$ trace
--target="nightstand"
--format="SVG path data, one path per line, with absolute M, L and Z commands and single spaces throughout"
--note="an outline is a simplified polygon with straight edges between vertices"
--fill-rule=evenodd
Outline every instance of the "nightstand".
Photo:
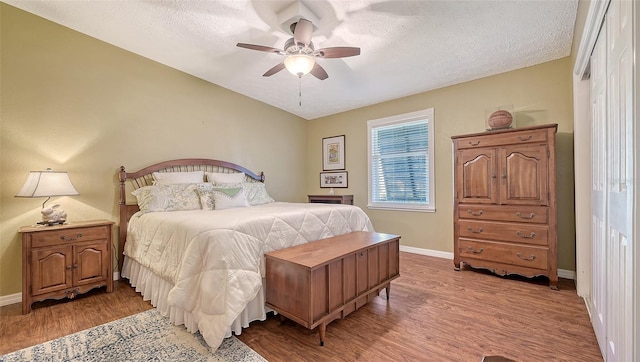
M 353 195 L 308 195 L 308 203 L 318 203 L 339 204 L 346 204 L 353 205 Z
M 22 289 L 22 314 L 30 313 L 32 303 L 49 299 L 75 298 L 79 294 L 85 293 L 92 289 L 105 286 L 107 292 L 113 292 L 113 275 L 112 230 L 114 222 L 107 220 L 95 220 L 52 226 L 23 226 L 18 230 L 22 235 L 23 252 L 22 257 L 23 284 Z

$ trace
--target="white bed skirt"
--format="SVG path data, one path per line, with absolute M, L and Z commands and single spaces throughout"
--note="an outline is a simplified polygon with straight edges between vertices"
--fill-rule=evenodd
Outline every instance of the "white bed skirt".
M 184 325 L 188 331 L 194 333 L 199 330 L 197 324 L 193 319 L 191 313 L 178 308 L 169 306 L 167 301 L 169 292 L 174 286 L 172 283 L 154 274 L 148 269 L 135 261 L 125 256 L 121 276 L 129 279 L 131 285 L 143 296 L 143 300 L 148 301 L 164 316 L 168 316 L 171 322 L 177 325 Z M 249 302 L 247 306 L 235 320 L 229 329 L 226 333 L 225 338 L 231 337 L 232 333 L 237 335 L 241 334 L 242 328 L 248 328 L 250 322 L 258 320 L 263 321 L 266 319 L 266 313 L 271 310 L 265 307 L 264 290 L 261 288 L 256 297 Z

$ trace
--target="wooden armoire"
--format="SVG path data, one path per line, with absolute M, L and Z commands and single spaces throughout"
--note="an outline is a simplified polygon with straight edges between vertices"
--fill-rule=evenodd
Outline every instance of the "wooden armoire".
M 454 267 L 459 271 L 463 263 L 475 268 L 487 269 L 498 275 L 516 274 L 528 277 L 543 275 L 549 277 L 550 288 L 557 289 L 557 241 L 555 144 L 556 124 L 491 131 L 452 137 L 454 149 Z

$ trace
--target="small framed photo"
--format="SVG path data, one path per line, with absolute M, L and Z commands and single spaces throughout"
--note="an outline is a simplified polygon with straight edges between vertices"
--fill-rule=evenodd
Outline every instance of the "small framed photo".
M 342 172 L 320 172 L 320 188 L 348 188 L 348 176 L 346 171 Z
M 322 143 L 323 151 L 323 171 L 336 170 L 345 170 L 345 135 L 340 135 L 342 136 L 337 136 L 324 138 Z

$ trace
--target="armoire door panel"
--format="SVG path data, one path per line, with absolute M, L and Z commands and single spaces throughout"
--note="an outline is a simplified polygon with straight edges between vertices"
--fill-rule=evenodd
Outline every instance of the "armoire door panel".
M 548 158 L 546 145 L 534 145 L 532 146 L 514 146 L 501 148 L 499 157 L 500 163 L 500 204 L 506 204 L 549 205 L 548 184 L 548 168 L 547 164 Z
M 496 171 L 495 158 L 496 152 L 494 148 L 487 149 L 466 149 L 458 151 L 456 156 L 459 178 L 457 179 L 458 185 L 457 189 L 460 194 L 458 196 L 460 202 L 485 203 L 498 203 L 496 185 L 496 180 L 497 176 Z

